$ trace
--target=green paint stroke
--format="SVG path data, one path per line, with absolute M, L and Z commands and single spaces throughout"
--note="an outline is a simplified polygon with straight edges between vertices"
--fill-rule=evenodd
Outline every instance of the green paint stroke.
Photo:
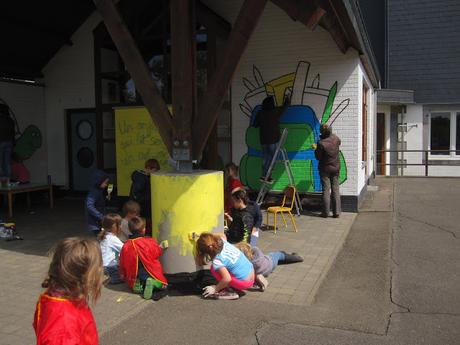
M 326 124 L 329 119 L 331 115 L 332 111 L 333 104 L 336 96 L 337 90 L 337 82 L 335 82 L 331 88 L 328 97 L 324 110 L 321 121 L 321 124 Z

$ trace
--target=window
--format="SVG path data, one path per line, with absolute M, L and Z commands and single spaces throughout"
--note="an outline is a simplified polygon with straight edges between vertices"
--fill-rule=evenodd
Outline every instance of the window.
M 454 158 L 456 156 L 460 155 L 460 111 L 456 112 L 446 111 L 440 111 L 430 113 L 430 134 L 429 139 L 430 144 L 431 156 L 439 156 L 443 158 L 450 157 Z
M 432 113 L 431 116 L 430 146 L 432 156 L 433 155 L 449 155 L 449 153 L 440 151 L 434 152 L 432 151 L 439 150 L 450 150 L 450 122 L 451 113 Z

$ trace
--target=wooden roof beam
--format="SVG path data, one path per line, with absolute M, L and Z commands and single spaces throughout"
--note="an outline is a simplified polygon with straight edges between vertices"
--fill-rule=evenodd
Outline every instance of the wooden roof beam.
M 208 27 L 208 28 L 213 27 L 214 30 L 217 36 L 225 39 L 229 36 L 231 29 L 231 25 L 224 19 L 209 8 L 205 5 L 200 2 L 202 1 L 196 1 L 196 13 L 197 21 L 204 25 Z
M 350 46 L 349 40 L 346 36 L 337 20 L 334 15 L 330 15 L 328 14 L 322 18 L 320 22 L 320 26 L 327 30 L 337 45 L 340 51 L 345 54 Z
M 301 22 L 311 30 L 314 30 L 319 23 L 322 17 L 326 14 L 326 10 L 319 6 L 315 1 L 295 0 L 271 0 L 272 2 L 286 12 L 293 20 Z
M 109 33 L 117 49 L 141 96 L 143 101 L 159 131 L 160 135 L 168 150 L 171 154 L 173 125 L 171 116 L 166 104 L 163 99 L 137 46 L 132 36 L 127 28 L 116 7 L 112 0 L 93 0 L 97 8 L 103 19 Z
M 245 0 L 240 10 L 226 45 L 223 61 L 219 65 L 208 84 L 206 93 L 200 101 L 198 115 L 193 124 L 193 152 L 195 158 L 199 158 L 214 126 L 225 95 L 229 88 L 231 81 L 251 36 L 257 25 L 268 0 Z

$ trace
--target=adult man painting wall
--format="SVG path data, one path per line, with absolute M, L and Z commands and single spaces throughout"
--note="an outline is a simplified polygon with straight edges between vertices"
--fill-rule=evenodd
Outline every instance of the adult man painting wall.
M 319 162 L 318 166 L 321 179 L 321 183 L 323 192 L 323 211 L 321 215 L 322 217 L 327 218 L 330 212 L 331 200 L 332 199 L 332 206 L 333 218 L 339 218 L 341 211 L 341 204 L 339 186 L 339 179 L 340 163 L 339 156 L 341 140 L 334 134 L 332 132 L 331 128 L 324 124 L 320 128 L 320 139 L 316 146 L 315 152 L 315 156 Z M 331 199 L 331 190 L 332 192 L 332 197 Z

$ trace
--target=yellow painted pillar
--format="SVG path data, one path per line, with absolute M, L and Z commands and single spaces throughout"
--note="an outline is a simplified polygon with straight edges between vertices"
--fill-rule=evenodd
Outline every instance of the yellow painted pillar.
M 160 172 L 151 175 L 152 207 L 152 234 L 159 242 L 167 240 L 170 247 L 164 251 L 161 257 L 161 261 L 165 273 L 172 274 L 183 272 L 194 272 L 200 269 L 195 263 L 193 254 L 195 242 L 189 235 L 193 233 L 199 234 L 203 232 L 223 232 L 223 189 L 223 173 L 214 171 L 197 171 L 192 173 Z

